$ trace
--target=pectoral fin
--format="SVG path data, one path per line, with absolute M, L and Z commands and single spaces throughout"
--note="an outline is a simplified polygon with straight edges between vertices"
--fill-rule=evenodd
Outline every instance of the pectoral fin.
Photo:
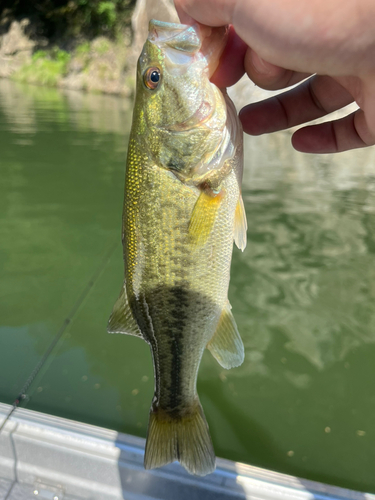
M 189 228 L 189 234 L 194 246 L 199 246 L 205 244 L 212 230 L 224 193 L 223 190 L 215 196 L 208 194 L 204 191 L 202 191 L 194 207 L 191 218 Z
M 240 194 L 237 204 L 235 212 L 234 240 L 237 247 L 243 252 L 245 248 L 247 243 L 247 223 L 246 214 L 243 202 L 242 195 Z
M 231 312 L 231 305 L 228 303 L 227 307 L 223 310 L 216 330 L 207 347 L 220 365 L 226 369 L 239 366 L 241 365 L 244 359 L 244 348 L 242 340 L 239 334 L 235 320 Z
M 125 284 L 121 291 L 120 295 L 115 304 L 111 315 L 108 322 L 107 329 L 108 333 L 119 333 L 131 335 L 143 338 L 142 334 L 134 317 L 129 305 L 125 288 Z

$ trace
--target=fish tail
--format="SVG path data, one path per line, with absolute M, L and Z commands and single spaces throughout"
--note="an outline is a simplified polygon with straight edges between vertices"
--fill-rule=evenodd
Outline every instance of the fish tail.
M 189 473 L 201 476 L 207 475 L 215 470 L 215 455 L 206 419 L 201 405 L 199 399 L 189 411 L 180 416 L 172 417 L 159 409 L 155 410 L 151 409 L 145 453 L 144 464 L 146 469 L 151 469 L 165 465 L 174 461 L 178 460 L 181 464 Z

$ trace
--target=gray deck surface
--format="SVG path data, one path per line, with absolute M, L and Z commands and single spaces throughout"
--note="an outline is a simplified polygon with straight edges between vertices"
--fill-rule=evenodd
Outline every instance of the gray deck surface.
M 68 496 L 60 496 L 56 493 L 52 491 L 46 490 L 35 490 L 35 487 L 30 485 L 22 484 L 15 482 L 8 481 L 1 479 L 0 482 L 5 484 L 6 491 L 2 494 L 0 489 L 0 500 L 35 500 L 39 499 L 48 500 L 58 499 L 60 500 L 64 498 L 64 500 L 78 500 L 80 499 Z M 34 491 L 38 491 L 38 494 L 34 493 Z
M 89 425 L 19 408 L 7 423 L 0 435 L 0 500 L 155 500 L 341 500 L 375 500 L 375 495 L 343 489 L 221 459 L 217 459 L 217 468 L 215 472 L 203 478 L 191 476 L 176 463 L 151 471 L 145 471 L 143 467 L 144 440 L 136 437 Z M 9 410 L 9 405 L 0 404 L 0 424 Z
M 7 497 L 14 482 L 0 478 L 0 500 L 5 500 Z

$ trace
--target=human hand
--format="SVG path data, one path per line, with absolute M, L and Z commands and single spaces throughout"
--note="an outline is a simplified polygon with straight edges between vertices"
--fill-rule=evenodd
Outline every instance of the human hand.
M 338 0 L 311 0 L 307 3 L 295 0 L 186 0 L 174 0 L 182 22 L 190 24 L 195 20 L 208 26 L 232 25 L 227 44 L 218 68 L 212 79 L 220 87 L 233 85 L 245 72 L 258 86 L 268 90 L 281 89 L 310 78 L 288 91 L 260 102 L 245 106 L 239 113 L 245 132 L 255 136 L 303 124 L 326 115 L 356 100 L 360 109 L 343 118 L 322 124 L 303 127 L 293 134 L 292 143 L 296 150 L 312 153 L 330 153 L 375 145 L 375 33 L 373 21 L 375 17 L 375 1 L 363 0 L 360 9 L 355 2 L 342 2 Z

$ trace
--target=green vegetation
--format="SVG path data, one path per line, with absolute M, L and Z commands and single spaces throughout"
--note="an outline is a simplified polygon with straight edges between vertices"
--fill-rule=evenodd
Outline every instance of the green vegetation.
M 0 0 L 0 35 L 8 31 L 13 20 L 29 19 L 22 29 L 26 38 L 31 40 L 34 52 L 32 56 L 30 51 L 14 63 L 12 77 L 17 81 L 53 87 L 59 85 L 66 76 L 63 84 L 78 89 L 101 92 L 126 93 L 131 92 L 123 86 L 123 77 L 127 69 L 127 62 L 132 35 L 131 26 L 131 16 L 137 0 L 32 0 Z
M 90 47 L 90 42 L 86 41 L 77 46 L 75 50 L 76 55 L 79 56 L 86 56 L 90 53 L 91 45 Z
M 131 15 L 135 5 L 135 0 L 32 0 L 1 0 L 0 18 L 12 18 L 29 17 L 38 27 L 38 34 L 51 38 L 67 39 L 82 36 L 92 38 L 102 35 L 116 38 L 124 28 L 130 26 Z
M 31 62 L 25 65 L 17 72 L 12 76 L 18 81 L 38 84 L 50 86 L 56 86 L 59 80 L 66 74 L 71 55 L 65 51 L 57 48 L 55 48 L 48 52 L 40 50 L 33 54 Z
M 102 39 L 100 39 L 98 44 L 96 46 L 96 51 L 99 55 L 103 55 L 108 52 L 110 48 L 110 44 L 108 40 L 104 38 Z

